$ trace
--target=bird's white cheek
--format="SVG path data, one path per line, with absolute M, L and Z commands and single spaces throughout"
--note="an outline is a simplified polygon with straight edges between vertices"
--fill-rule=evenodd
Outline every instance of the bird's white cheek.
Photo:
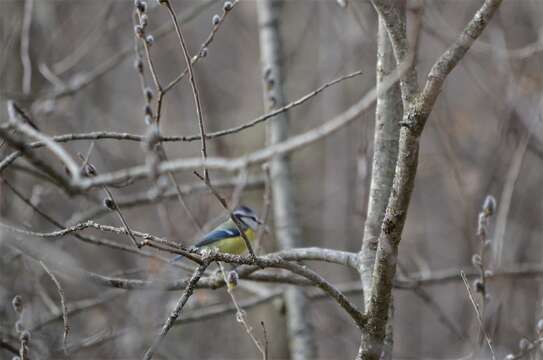
M 255 230 L 257 229 L 259 224 L 255 221 L 251 219 L 244 219 L 244 221 L 251 229 Z

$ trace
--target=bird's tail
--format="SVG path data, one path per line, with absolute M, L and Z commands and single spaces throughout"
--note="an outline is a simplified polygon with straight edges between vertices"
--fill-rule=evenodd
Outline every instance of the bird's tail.
M 178 255 L 174 257 L 170 262 L 171 263 L 179 261 L 185 258 L 186 257 L 182 255 Z M 198 249 L 197 247 L 193 246 L 188 249 L 191 253 L 192 252 Z

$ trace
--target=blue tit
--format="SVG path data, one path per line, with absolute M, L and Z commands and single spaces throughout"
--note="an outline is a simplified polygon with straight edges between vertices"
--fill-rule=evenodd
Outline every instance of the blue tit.
M 209 248 L 213 247 L 217 249 L 221 252 L 233 254 L 242 254 L 247 250 L 244 239 L 240 234 L 240 229 L 244 233 L 249 241 L 255 240 L 255 232 L 258 226 L 263 223 L 257 217 L 255 212 L 250 208 L 246 206 L 238 206 L 232 213 L 239 225 L 239 229 L 231 218 L 230 218 L 205 235 L 203 239 L 193 247 L 200 249 L 203 248 Z

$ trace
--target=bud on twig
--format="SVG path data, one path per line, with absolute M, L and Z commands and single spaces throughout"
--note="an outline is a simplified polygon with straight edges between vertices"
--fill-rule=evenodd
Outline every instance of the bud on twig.
M 478 254 L 474 254 L 472 257 L 472 264 L 475 266 L 480 266 L 482 264 L 482 260 L 480 255 Z
M 144 91 L 145 96 L 147 101 L 150 102 L 152 100 L 153 96 L 153 92 L 150 88 L 146 87 Z
M 212 24 L 214 25 L 218 25 L 220 22 L 220 16 L 216 14 L 212 17 Z
M 134 61 L 134 67 L 139 73 L 143 73 L 144 68 L 142 60 L 139 58 Z
M 487 195 L 483 204 L 483 212 L 484 212 L 486 216 L 491 216 L 495 213 L 496 209 L 496 202 L 495 198 L 491 195 Z
M 97 175 L 97 171 L 93 164 L 87 163 L 85 166 L 85 173 L 87 177 L 93 177 Z
M 105 198 L 104 201 L 104 206 L 109 209 L 111 210 L 115 210 L 116 206 L 115 207 L 115 202 L 110 198 Z
M 228 289 L 233 289 L 238 286 L 239 277 L 238 273 L 235 271 L 231 271 L 228 273 L 227 280 L 227 285 Z
M 143 26 L 139 25 L 137 25 L 134 27 L 134 31 L 137 37 L 142 38 L 144 37 L 144 30 Z
M 14 309 L 14 311 L 20 314 L 22 312 L 23 308 L 23 303 L 22 298 L 20 295 L 16 295 L 13 299 L 12 301 L 12 305 Z
M 147 5 L 145 1 L 141 0 L 135 0 L 134 4 L 138 12 L 143 13 L 146 11 Z

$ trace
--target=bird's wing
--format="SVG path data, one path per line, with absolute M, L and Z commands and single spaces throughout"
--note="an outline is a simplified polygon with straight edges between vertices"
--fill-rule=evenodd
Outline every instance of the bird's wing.
M 240 233 L 238 229 L 215 229 L 209 233 L 199 242 L 194 247 L 201 247 L 209 245 L 224 239 L 240 236 Z

